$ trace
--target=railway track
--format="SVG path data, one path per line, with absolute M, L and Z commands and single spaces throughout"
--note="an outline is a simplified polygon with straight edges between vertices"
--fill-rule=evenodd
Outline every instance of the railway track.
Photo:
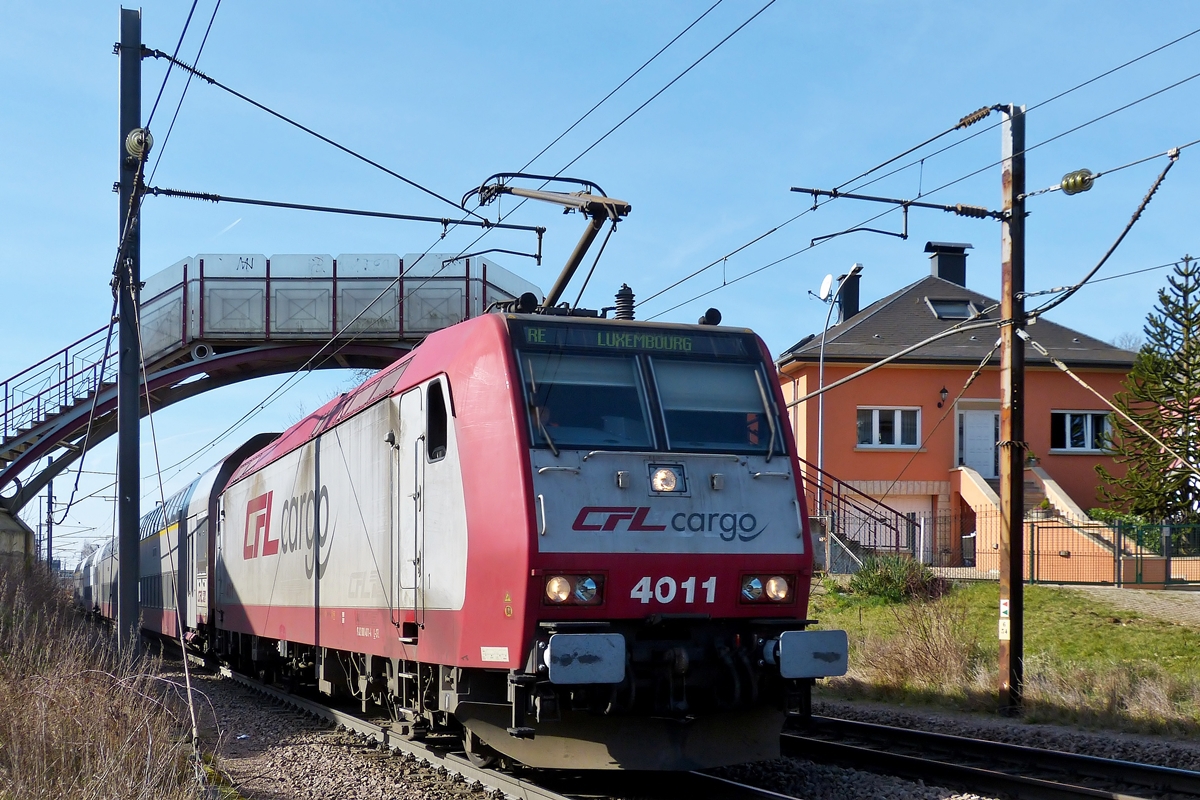
M 490 791 L 493 796 L 523 800 L 577 800 L 607 797 L 674 798 L 689 796 L 717 800 L 795 800 L 789 796 L 698 772 L 674 773 L 579 772 L 568 775 L 532 770 L 507 771 L 473 766 L 461 751 L 461 745 L 437 741 L 414 741 L 394 732 L 388 723 L 369 719 L 283 690 L 221 667 L 218 674 L 259 694 L 373 740 L 383 747 L 423 762 L 431 768 L 462 779 L 465 783 Z
M 931 784 L 961 787 L 970 791 L 1034 800 L 1075 800 L 1079 798 L 1108 798 L 1112 800 L 1148 800 L 1200 798 L 1200 772 L 1046 750 L 1016 745 L 825 717 L 815 717 L 805 726 L 783 735 L 783 754 L 904 777 Z

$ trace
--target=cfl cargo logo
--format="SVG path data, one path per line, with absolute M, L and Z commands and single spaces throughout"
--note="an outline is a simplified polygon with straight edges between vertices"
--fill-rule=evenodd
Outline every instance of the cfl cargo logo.
M 277 554 L 279 550 L 279 538 L 270 538 L 270 522 L 273 492 L 268 492 L 250 500 L 247 504 L 243 548 L 244 559 L 249 560 L 257 557 Z
M 670 520 L 671 529 L 679 533 L 716 535 L 728 542 L 738 539 L 744 542 L 753 540 L 765 531 L 766 525 L 760 528 L 754 514 L 741 512 L 727 513 L 692 513 L 680 512 L 673 515 Z M 582 507 L 575 519 L 571 529 L 583 532 L 605 532 L 616 531 L 621 523 L 627 523 L 626 530 L 633 532 L 657 532 L 666 530 L 668 526 L 648 524 L 647 517 L 652 509 L 648 507 Z
M 271 519 L 274 492 L 269 491 L 247 501 L 243 548 L 243 557 L 247 560 L 274 555 L 286 556 L 303 551 L 306 577 L 312 577 L 314 569 L 314 554 L 319 565 L 319 574 L 323 576 L 328 562 L 334 532 L 330 526 L 328 489 L 323 485 L 319 492 L 306 491 L 282 502 L 278 524 L 273 530 Z
M 649 507 L 582 507 L 571 528 L 576 531 L 614 531 L 620 522 L 628 521 L 628 530 L 637 532 L 646 531 L 662 531 L 666 529 L 666 525 L 646 525 L 646 517 L 651 510 Z

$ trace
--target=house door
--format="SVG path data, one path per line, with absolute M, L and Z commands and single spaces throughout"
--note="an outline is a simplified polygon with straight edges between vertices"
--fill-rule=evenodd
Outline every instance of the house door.
M 1000 416 L 998 412 L 987 410 L 967 410 L 958 412 L 958 440 L 959 444 L 958 465 L 970 467 L 978 472 L 985 478 L 997 478 L 999 454 L 997 443 L 999 438 L 999 424 Z
M 395 560 L 393 567 L 396 623 L 403 622 L 411 617 L 418 625 L 422 622 L 423 592 L 423 570 L 422 566 L 424 527 L 423 505 L 425 418 L 422 389 L 417 388 L 403 394 L 399 401 L 399 434 L 393 450 L 393 506 L 395 539 L 393 545 Z

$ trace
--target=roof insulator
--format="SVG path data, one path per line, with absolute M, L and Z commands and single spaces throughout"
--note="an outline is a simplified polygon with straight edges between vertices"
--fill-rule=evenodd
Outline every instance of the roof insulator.
M 1063 178 L 1060 185 L 1063 192 L 1067 195 L 1073 195 L 1090 190 L 1094 184 L 1094 176 L 1092 172 L 1085 168 L 1068 173 Z
M 985 218 L 989 216 L 991 212 L 986 207 L 961 204 L 957 204 L 954 208 L 955 213 L 960 216 L 975 218 Z
M 991 114 L 991 107 L 983 107 L 961 118 L 955 128 L 960 129 L 968 127 L 982 120 Z

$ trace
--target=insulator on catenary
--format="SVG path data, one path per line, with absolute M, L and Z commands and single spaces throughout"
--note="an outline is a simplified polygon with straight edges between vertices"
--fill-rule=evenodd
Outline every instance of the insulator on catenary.
M 977 218 L 986 218 L 991 213 L 987 208 L 980 206 L 957 204 L 954 208 L 954 212 L 958 215 L 966 217 Z
M 1068 195 L 1073 195 L 1090 190 L 1094 184 L 1094 176 L 1092 172 L 1085 168 L 1068 173 L 1063 178 L 1060 185 L 1063 192 Z
M 614 318 L 620 320 L 634 320 L 634 294 L 632 290 L 628 285 L 623 283 L 616 294 L 615 301 L 615 309 Z
M 955 128 L 966 128 L 980 121 L 990 115 L 992 109 L 989 107 L 983 107 L 961 118 Z

